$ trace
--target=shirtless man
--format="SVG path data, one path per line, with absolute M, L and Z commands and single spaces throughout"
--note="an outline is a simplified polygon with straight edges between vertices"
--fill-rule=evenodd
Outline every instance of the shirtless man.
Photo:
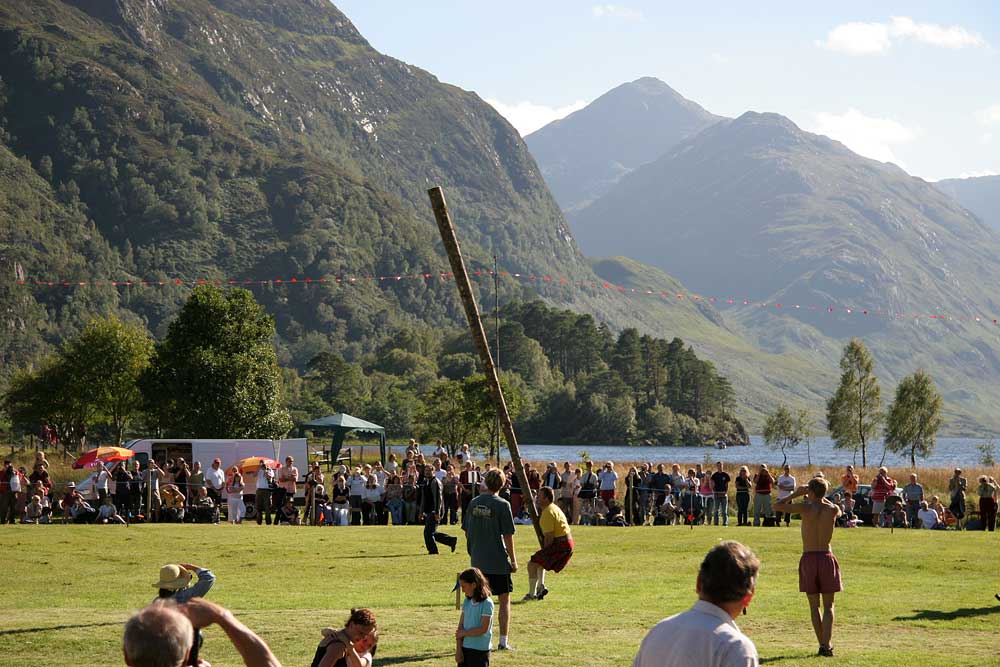
M 806 593 L 810 607 L 812 624 L 819 643 L 819 655 L 829 657 L 834 656 L 831 641 L 834 618 L 834 595 L 842 589 L 839 565 L 830 548 L 830 544 L 837 518 L 842 514 L 840 508 L 825 498 L 830 487 L 826 479 L 813 477 L 807 485 L 800 486 L 789 496 L 773 506 L 776 512 L 800 514 L 801 520 L 801 532 L 803 543 L 803 552 L 799 566 L 799 579 L 800 591 Z M 801 504 L 793 502 L 798 496 L 806 496 Z M 821 597 L 823 606 L 822 616 L 819 607 Z

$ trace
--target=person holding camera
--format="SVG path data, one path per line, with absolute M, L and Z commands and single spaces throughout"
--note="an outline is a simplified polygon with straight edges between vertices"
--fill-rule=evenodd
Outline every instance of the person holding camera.
M 123 649 L 124 663 L 130 667 L 174 667 L 208 665 L 197 657 L 196 637 L 200 630 L 215 624 L 223 630 L 240 656 L 245 667 L 281 667 L 280 663 L 263 640 L 238 620 L 225 608 L 203 599 L 196 599 L 180 605 L 167 601 L 157 601 L 132 616 L 125 625 L 123 636 Z
M 274 475 L 273 470 L 269 469 L 265 461 L 261 460 L 256 474 L 255 503 L 256 520 L 258 525 L 262 525 L 262 522 L 266 520 L 267 525 L 271 525 L 271 507 L 272 487 L 274 484 Z

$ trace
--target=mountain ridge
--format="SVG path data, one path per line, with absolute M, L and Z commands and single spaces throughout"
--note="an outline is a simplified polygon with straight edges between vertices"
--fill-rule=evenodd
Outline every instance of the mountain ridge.
M 681 95 L 667 84 L 653 77 L 643 77 L 616 87 L 602 95 L 585 107 L 526 136 L 525 140 L 556 199 L 564 211 L 576 210 L 604 193 L 628 172 L 654 159 L 682 139 L 703 129 L 721 119 Z

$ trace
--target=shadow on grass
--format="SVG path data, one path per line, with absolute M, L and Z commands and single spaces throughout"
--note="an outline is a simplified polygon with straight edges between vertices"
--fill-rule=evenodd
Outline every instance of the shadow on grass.
M 385 555 L 377 554 L 362 554 L 354 555 L 336 556 L 324 557 L 330 560 L 349 559 L 377 559 L 392 558 L 415 557 L 419 557 L 421 553 L 405 553 L 403 554 L 389 554 Z
M 378 665 L 400 665 L 433 660 L 437 660 L 451 656 L 452 658 L 455 653 L 426 653 L 414 655 L 382 658 L 377 659 Z
M 939 621 L 955 620 L 961 618 L 1000 614 L 1000 604 L 988 607 L 970 608 L 961 608 L 950 611 L 928 610 L 913 610 L 916 612 L 911 616 L 897 616 L 892 620 L 901 621 L 934 620 Z
M 763 658 L 759 659 L 759 664 L 763 665 L 764 664 L 771 663 L 779 661 L 788 660 L 801 657 L 802 656 L 770 656 L 772 657 Z
M 123 622 L 107 622 L 105 623 L 75 624 L 66 624 L 54 626 L 0 630 L 0 636 L 37 633 L 46 632 L 51 632 L 69 629 L 75 629 L 92 628 L 114 626 L 122 626 Z

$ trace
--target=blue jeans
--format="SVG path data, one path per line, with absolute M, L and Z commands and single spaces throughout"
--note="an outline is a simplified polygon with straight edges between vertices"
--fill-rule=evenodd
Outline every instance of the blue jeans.
M 402 499 L 397 498 L 391 498 L 387 504 L 388 509 L 392 518 L 392 525 L 403 525 L 403 510 L 404 508 Z
M 714 499 L 713 518 L 714 525 L 719 525 L 719 519 L 721 514 L 723 526 L 728 526 L 728 495 L 716 495 Z

